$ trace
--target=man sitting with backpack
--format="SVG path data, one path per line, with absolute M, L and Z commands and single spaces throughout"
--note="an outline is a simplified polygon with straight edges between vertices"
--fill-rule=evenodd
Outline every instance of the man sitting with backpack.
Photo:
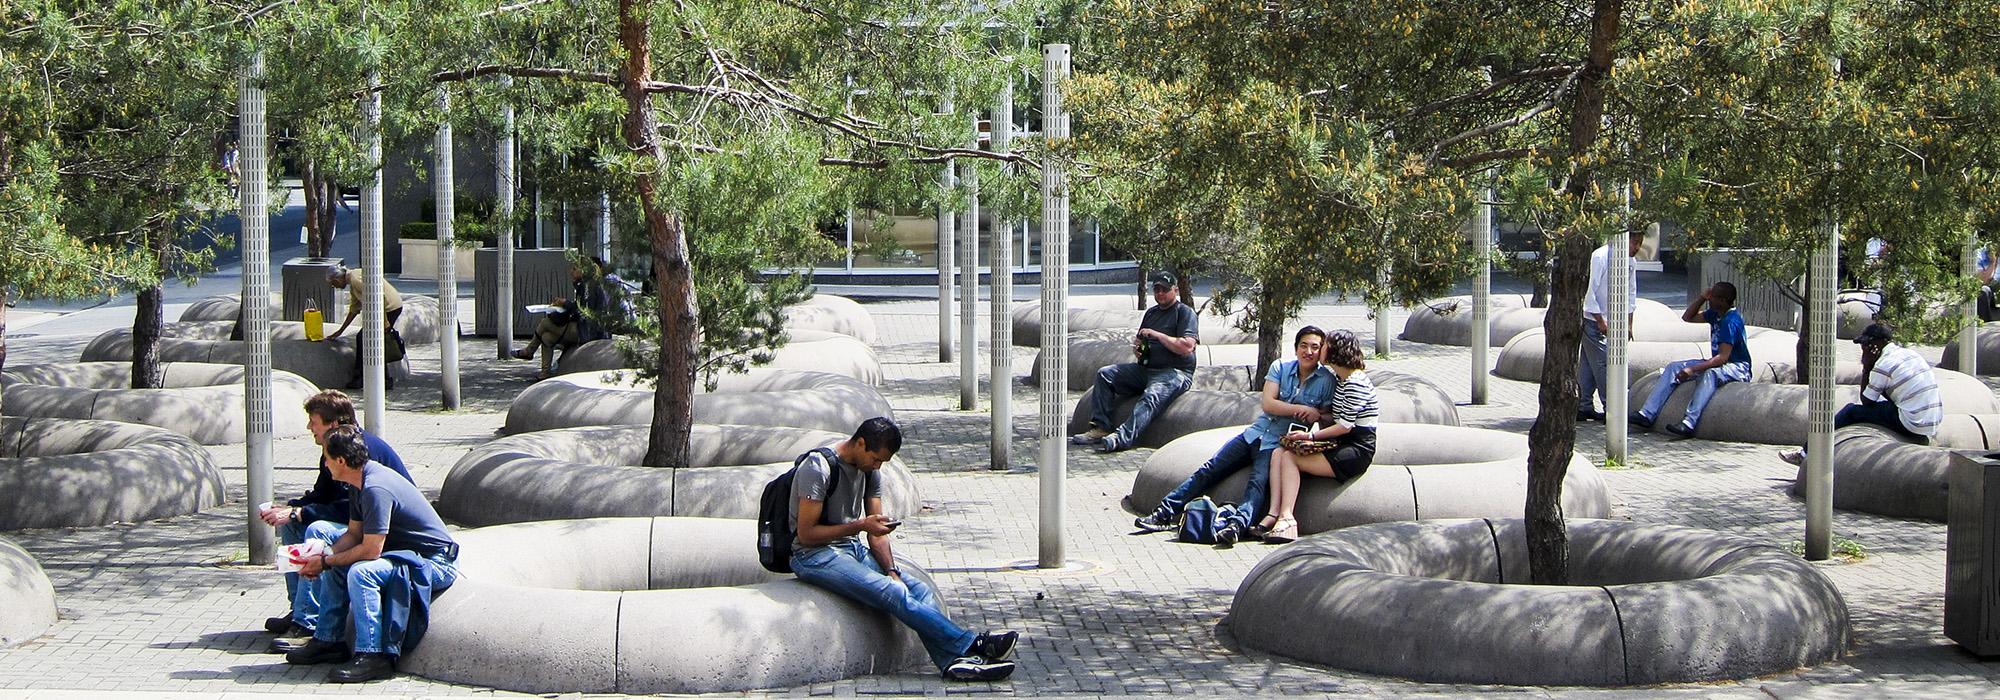
M 789 519 L 793 533 L 777 531 L 759 534 L 782 538 L 793 534 L 789 566 L 801 580 L 892 615 L 916 632 L 945 678 L 966 681 L 993 681 L 1007 678 L 1016 667 L 1011 660 L 1018 635 L 1010 630 L 977 634 L 958 626 L 944 614 L 931 587 L 917 577 L 902 577 L 891 549 L 889 534 L 901 523 L 882 513 L 880 469 L 901 448 L 900 428 L 887 417 L 867 419 L 849 439 L 829 447 L 817 448 L 800 457 L 795 468 L 772 485 L 790 479 Z M 767 568 L 782 568 L 767 560 Z M 865 546 L 859 536 L 868 534 Z

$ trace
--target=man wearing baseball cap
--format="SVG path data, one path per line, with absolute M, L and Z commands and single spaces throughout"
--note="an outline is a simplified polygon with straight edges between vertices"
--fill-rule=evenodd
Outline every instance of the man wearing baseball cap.
M 1858 404 L 1848 404 L 1835 416 L 1835 428 L 1861 423 L 1870 423 L 1885 427 L 1920 444 L 1926 444 L 1935 433 L 1943 417 L 1942 399 L 1932 367 L 1916 352 L 1892 342 L 1892 333 L 1886 326 L 1876 323 L 1866 327 L 1853 341 L 1862 347 L 1862 360 L 1865 383 Z M 1780 459 L 1795 465 L 1804 465 L 1805 452 L 1802 448 L 1780 451 Z
M 1099 369 L 1091 392 L 1092 412 L 1088 431 L 1072 436 L 1071 442 L 1080 445 L 1095 444 L 1100 452 L 1113 452 L 1130 448 L 1154 417 L 1189 387 L 1196 364 L 1193 352 L 1198 342 L 1198 316 L 1193 308 L 1180 301 L 1176 278 L 1172 274 L 1162 271 L 1151 274 L 1149 282 L 1156 305 L 1145 312 L 1134 340 L 1135 362 L 1111 365 Z M 1140 397 L 1129 418 L 1121 424 L 1114 423 L 1114 412 L 1121 401 L 1135 395 Z

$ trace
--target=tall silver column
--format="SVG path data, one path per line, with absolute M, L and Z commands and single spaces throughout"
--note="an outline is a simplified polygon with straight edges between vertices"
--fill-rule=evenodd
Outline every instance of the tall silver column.
M 1491 340 L 1490 323 L 1492 224 L 1491 216 L 1493 192 L 1490 187 L 1480 191 L 1480 201 L 1476 204 L 1471 235 L 1478 264 L 1473 282 L 1470 337 L 1472 361 L 1470 376 L 1470 404 L 1485 405 L 1488 399 Z
M 1011 286 L 1013 225 L 1011 221 L 1003 224 L 996 220 L 996 230 L 989 235 L 990 303 L 990 449 L 989 469 L 1006 470 L 1011 468 L 1012 410 L 1011 403 L 1012 367 Z M 992 126 L 992 150 L 1005 153 L 1009 148 L 1012 136 L 1013 101 L 1013 84 L 1010 78 L 995 111 Z M 1003 167 L 1003 173 L 1013 175 L 1013 164 Z
M 244 375 L 246 423 L 247 534 L 249 559 L 252 564 L 272 563 L 276 545 L 274 529 L 259 517 L 258 506 L 273 499 L 272 441 L 273 437 L 272 360 L 270 337 L 270 265 L 266 118 L 266 98 L 262 87 L 265 59 L 261 51 L 254 53 L 239 76 L 239 158 L 238 197 L 242 244 L 242 289 L 243 331 L 247 352 Z
M 974 161 L 961 163 L 960 185 L 966 194 L 966 208 L 962 213 L 958 228 L 959 277 L 961 281 L 958 310 L 960 318 L 959 340 L 960 384 L 959 410 L 972 411 L 978 408 L 977 298 L 978 280 L 978 243 L 980 202 L 978 173 Z M 978 149 L 978 119 L 975 113 L 971 119 L 973 132 L 968 148 Z
M 1044 162 L 1042 181 L 1043 209 L 1041 303 L 1042 324 L 1039 410 L 1040 468 L 1040 518 L 1038 567 L 1059 568 L 1065 564 L 1064 529 L 1066 459 L 1067 341 L 1069 205 L 1065 166 L 1053 155 Z M 1070 67 L 1070 45 L 1050 44 L 1044 46 L 1043 83 L 1044 138 L 1051 144 L 1070 138 L 1069 117 L 1063 106 L 1063 92 Z
M 1823 244 L 1811 256 L 1812 273 L 1808 294 L 1812 333 L 1809 342 L 1809 414 L 1805 494 L 1806 514 L 1805 557 L 1809 560 L 1825 560 L 1830 554 L 1831 537 L 1833 464 L 1835 459 L 1833 418 L 1835 410 L 1834 390 L 1835 332 L 1838 315 L 1835 295 L 1838 264 L 1839 225 L 1830 224 Z
M 1965 326 L 1957 336 L 1959 364 L 1958 371 L 1973 376 L 1978 376 L 1977 337 L 1982 322 L 1978 315 L 1977 297 L 1961 305 Z M 1961 266 L 1965 274 L 1976 279 L 1978 271 L 1977 260 L 1978 242 L 1976 237 L 1968 241 L 1962 249 Z
M 940 362 L 952 362 L 954 349 L 954 268 L 955 218 L 948 202 L 940 201 L 936 209 L 936 259 L 938 274 L 938 356 Z M 955 186 L 954 163 L 947 161 L 941 168 L 939 186 L 942 197 L 949 197 Z M 946 99 L 943 106 L 943 113 L 950 114 L 954 111 L 952 100 Z
M 608 189 L 604 189 L 600 191 L 598 212 L 597 235 L 595 242 L 595 256 L 609 264 L 612 257 L 612 209 Z M 610 273 L 608 269 L 602 272 Z
M 438 297 L 440 337 L 442 406 L 448 410 L 455 410 L 461 405 L 457 308 L 457 272 L 455 268 L 455 178 L 453 133 L 449 118 L 450 100 L 448 91 L 441 87 L 438 92 L 438 107 L 445 119 L 441 119 L 435 139 L 433 183 L 436 220 Z
M 516 229 L 512 221 L 516 196 L 515 161 L 515 110 L 510 95 L 503 99 L 502 128 L 496 151 L 496 216 L 501 223 L 496 232 L 498 250 L 496 256 L 496 352 L 499 359 L 505 360 L 511 355 L 514 336 L 515 303 L 514 298 L 514 242 Z M 504 91 L 512 88 L 513 76 L 501 76 L 500 83 Z
M 375 90 L 365 99 L 364 118 L 366 161 L 371 170 L 363 188 L 360 205 L 361 231 L 361 263 L 364 271 L 362 340 L 361 351 L 365 400 L 364 425 L 368 432 L 379 437 L 386 436 L 384 417 L 385 372 L 384 363 L 383 243 L 383 172 L 381 136 L 381 93 Z M 371 74 L 370 85 L 379 84 L 379 77 Z
M 1621 227 L 1609 242 L 1607 274 L 1608 297 L 1606 301 L 1607 327 L 1606 369 L 1604 378 L 1605 398 L 1606 458 L 1623 465 L 1628 463 L 1628 427 L 1624 418 L 1629 410 L 1628 387 L 1629 383 L 1628 338 L 1633 302 L 1630 243 L 1633 233 L 1628 224 Z M 1622 192 L 1629 222 L 1630 202 L 1630 184 Z

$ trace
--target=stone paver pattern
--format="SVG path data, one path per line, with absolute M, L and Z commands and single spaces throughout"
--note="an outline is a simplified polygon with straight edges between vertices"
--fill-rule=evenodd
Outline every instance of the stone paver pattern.
M 935 301 L 869 304 L 878 322 L 886 394 L 907 434 L 902 458 L 918 474 L 926 503 L 897 534 L 897 549 L 925 563 L 939 582 L 952 614 L 969 628 L 1015 628 L 1023 633 L 1019 672 L 1007 683 L 949 684 L 928 673 L 885 674 L 751 695 L 1012 695 L 1016 696 L 1237 695 L 1525 696 L 1994 697 L 2000 669 L 1953 646 L 1942 634 L 1945 530 L 1940 524 L 1838 512 L 1835 533 L 1866 548 L 1865 559 L 1819 565 L 1841 590 L 1853 613 L 1850 657 L 1818 668 L 1737 682 L 1619 690 L 1431 685 L 1341 671 L 1240 649 L 1222 624 L 1238 582 L 1271 548 L 1254 542 L 1227 549 L 1171 542 L 1168 534 L 1136 535 L 1120 502 L 1149 449 L 1103 455 L 1080 447 L 1068 451 L 1065 509 L 1066 569 L 1037 571 L 1039 493 L 1035 390 L 1020 383 L 1033 359 L 1033 349 L 1008 348 L 1014 367 L 1013 469 L 989 470 L 987 412 L 957 410 L 958 364 L 937 362 Z M 4 533 L 38 556 L 57 588 L 62 620 L 43 637 L 0 652 L 0 697 L 99 698 L 109 694 L 205 698 L 255 694 L 419 697 L 497 694 L 406 675 L 357 687 L 322 683 L 327 667 L 295 667 L 264 651 L 263 617 L 284 611 L 277 574 L 246 562 L 243 446 L 211 447 L 230 482 L 230 501 L 201 513 L 146 523 Z M 1795 469 L 1774 458 L 1772 448 L 1636 434 L 1630 466 L 1606 471 L 1617 518 L 1712 528 L 1786 546 L 1803 539 L 1803 504 L 1784 493 Z M 437 346 L 412 348 L 415 377 L 389 396 L 385 434 L 432 497 L 458 456 L 496 436 L 509 398 L 533 379 L 534 363 L 494 360 L 493 339 L 466 338 L 461 351 L 466 406 L 457 411 L 439 411 Z M 1424 376 L 1464 402 L 1470 386 L 1468 349 L 1397 342 L 1391 357 L 1369 364 Z M 1458 406 L 1465 424 L 1525 433 L 1533 420 L 1536 385 L 1492 378 L 1489 404 Z M 285 438 L 274 443 L 277 495 L 295 495 L 310 486 L 317 449 L 309 438 Z M 49 336 L 12 343 L 9 364 L 72 361 L 88 336 Z M 1348 328 L 1372 343 L 1374 323 L 1359 306 L 1313 306 L 1299 323 Z M 1602 463 L 1603 426 L 1592 422 L 1578 430 L 1579 452 Z M 743 630 L 746 635 L 785 634 L 785 630 Z

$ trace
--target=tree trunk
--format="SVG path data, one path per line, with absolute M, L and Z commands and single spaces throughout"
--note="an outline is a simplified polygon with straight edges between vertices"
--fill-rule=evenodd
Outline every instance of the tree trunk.
M 1545 236 L 1536 236 L 1536 258 L 1531 268 L 1534 272 L 1531 278 L 1532 290 L 1530 304 L 1531 308 L 1545 308 L 1549 307 L 1550 279 L 1553 269 L 1549 262 L 1553 253 L 1550 249 Z
M 1257 326 L 1257 365 L 1251 368 L 1250 389 L 1261 393 L 1264 383 L 1265 369 L 1280 358 L 1285 349 L 1283 339 L 1284 326 L 1287 319 L 1277 312 L 1278 305 L 1272 301 L 1267 293 L 1259 291 L 1256 304 L 1250 311 L 1255 315 Z
M 687 239 L 678 215 L 664 210 L 657 196 L 657 173 L 665 171 L 665 154 L 657 138 L 657 122 L 644 85 L 650 78 L 649 7 L 645 0 L 619 0 L 620 40 L 625 54 L 621 88 L 627 108 L 622 131 L 628 148 L 652 159 L 661 166 L 639 175 L 636 183 L 646 221 L 657 292 L 661 334 L 654 411 L 644 465 L 655 467 L 688 467 L 696 361 L 698 317 Z
M 1588 262 L 1595 242 L 1575 230 L 1567 230 L 1557 240 L 1550 284 L 1554 296 L 1544 321 L 1547 344 L 1538 400 L 1538 415 L 1530 431 L 1529 482 L 1525 513 L 1532 584 L 1561 585 L 1567 583 L 1567 534 L 1561 504 L 1562 482 L 1575 447 L 1576 369 L 1581 332 L 1581 303 L 1588 280 Z M 1568 149 L 1572 164 L 1588 152 L 1600 135 L 1605 81 L 1613 67 L 1613 46 L 1618 35 L 1622 2 L 1618 0 L 1595 0 L 1587 69 L 1579 78 L 1570 125 Z M 1566 194 L 1580 198 L 1588 196 L 1594 174 L 1590 169 L 1573 167 Z
M 304 198 L 307 257 L 325 257 L 327 247 L 324 233 L 326 229 L 321 215 L 325 208 L 325 191 L 314 164 L 311 160 L 306 160 L 302 166 L 302 191 Z
M 1809 340 L 1813 331 L 1811 310 L 1808 301 L 1802 298 L 1800 302 L 1799 327 L 1795 349 L 1795 358 L 1792 384 L 1808 384 L 1810 365 Z M 1814 274 L 1812 265 L 1808 264 L 1805 278 L 1806 282 L 1806 289 L 1810 290 Z M 1865 386 L 1866 380 L 1864 376 L 1863 381 Z
M 163 284 L 157 283 L 139 291 L 132 338 L 131 389 L 161 388 L 163 381 L 163 373 L 159 363 L 158 344 L 163 328 Z

